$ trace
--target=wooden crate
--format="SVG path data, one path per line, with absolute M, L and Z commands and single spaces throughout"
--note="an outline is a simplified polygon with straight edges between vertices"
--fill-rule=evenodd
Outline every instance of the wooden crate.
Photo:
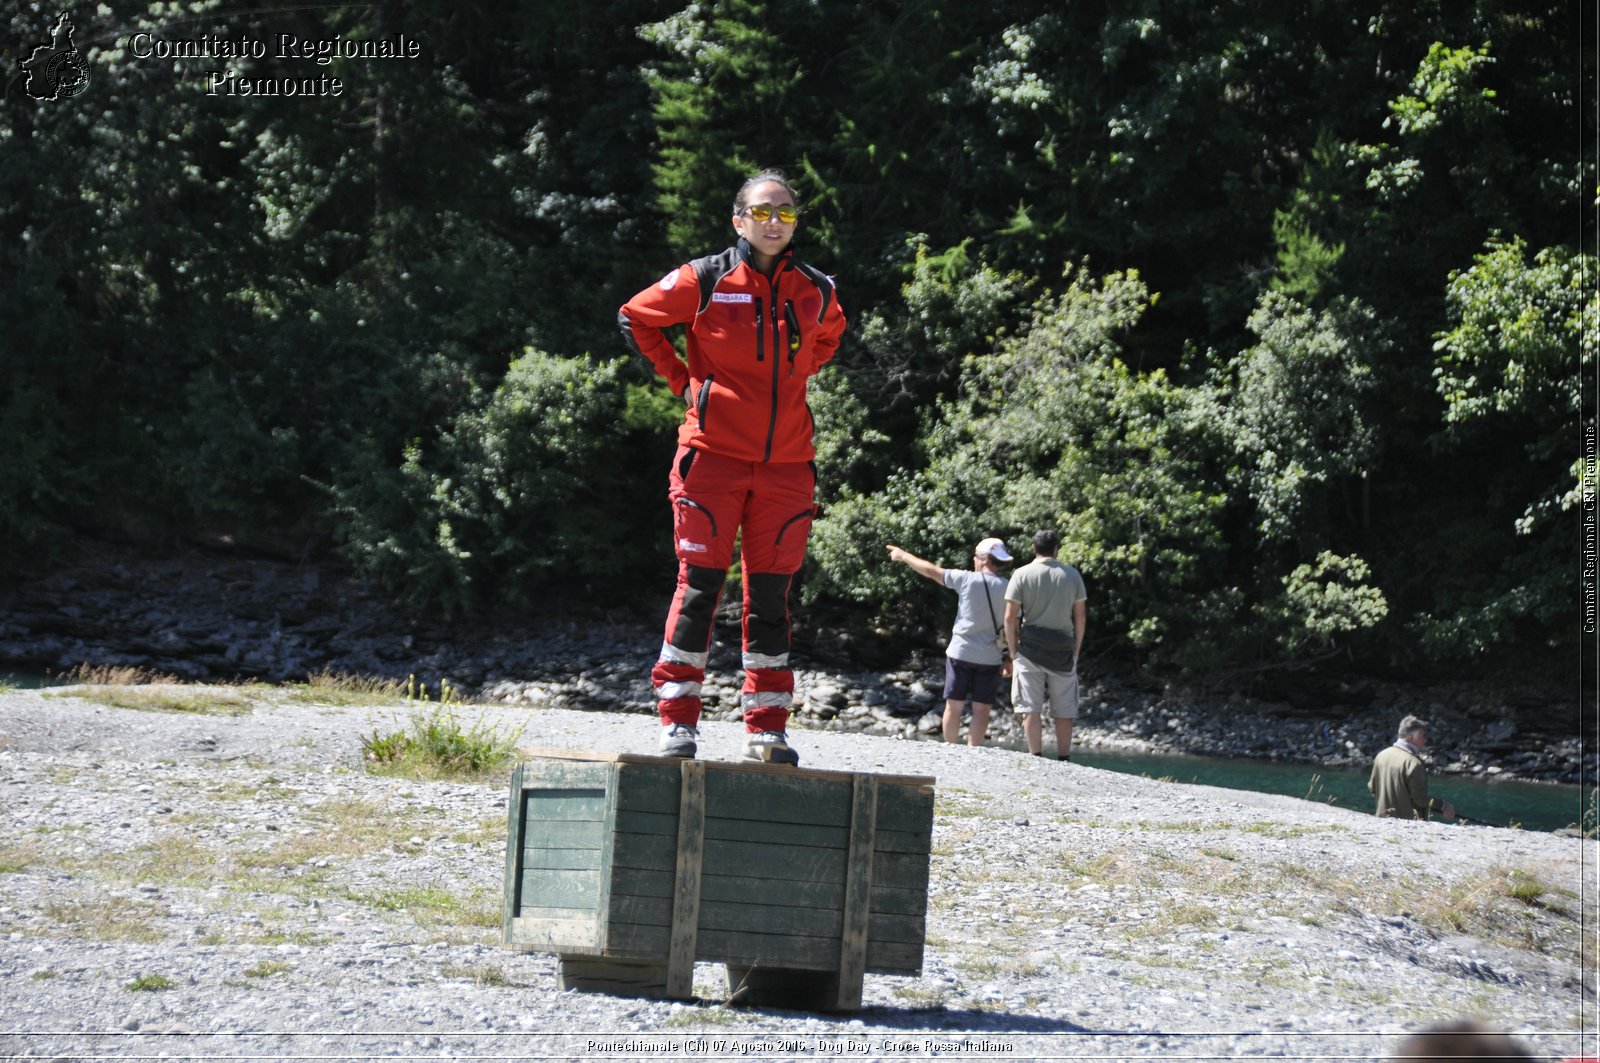
M 923 958 L 933 805 L 932 778 L 824 771 L 763 764 L 555 750 L 526 750 L 510 781 L 503 942 L 508 948 L 559 954 L 563 987 L 681 999 L 690 997 L 694 961 L 725 963 L 734 995 L 751 1002 L 846 1010 L 860 1008 L 863 973 L 919 974 Z

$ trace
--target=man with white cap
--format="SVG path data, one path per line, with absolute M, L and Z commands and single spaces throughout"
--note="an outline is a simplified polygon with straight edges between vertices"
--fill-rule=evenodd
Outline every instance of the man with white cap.
M 974 748 L 983 743 L 1004 660 L 1001 645 L 1006 580 L 999 574 L 998 563 L 1008 563 L 1013 559 L 1000 539 L 989 536 L 978 543 L 974 551 L 971 571 L 943 568 L 891 544 L 887 548 L 890 560 L 906 564 L 922 576 L 958 593 L 957 614 L 947 649 L 942 730 L 945 742 L 958 743 L 963 708 L 970 697 L 973 708 L 967 743 Z

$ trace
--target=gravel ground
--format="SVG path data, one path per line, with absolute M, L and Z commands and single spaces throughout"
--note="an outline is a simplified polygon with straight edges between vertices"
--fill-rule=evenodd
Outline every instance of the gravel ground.
M 499 948 L 505 817 L 504 772 L 485 783 L 418 782 L 367 773 L 360 739 L 407 728 L 416 707 L 324 705 L 286 688 L 168 688 L 192 711 L 174 712 L 155 687 L 146 706 L 113 707 L 96 687 L 0 694 L 0 1058 L 436 1059 L 899 1058 L 1097 1059 L 1380 1059 L 1404 1033 L 1432 1021 L 1471 1015 L 1511 1030 L 1548 1059 L 1596 1052 L 1596 842 L 1573 837 L 1447 824 L 1394 822 L 1307 801 L 1134 777 L 1010 752 L 824 731 L 791 732 L 807 767 L 935 776 L 938 794 L 926 960 L 920 978 L 867 976 L 863 1011 L 839 1015 L 729 1006 L 721 967 L 699 966 L 696 1003 L 648 1001 L 557 991 L 555 958 Z M 491 705 L 461 707 L 461 719 L 536 746 L 653 753 L 656 727 L 640 715 Z M 732 759 L 740 741 L 737 723 L 707 722 L 701 755 Z

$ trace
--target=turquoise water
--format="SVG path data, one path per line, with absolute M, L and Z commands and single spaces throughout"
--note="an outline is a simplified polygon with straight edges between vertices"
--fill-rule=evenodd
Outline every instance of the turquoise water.
M 1373 810 L 1373 800 L 1366 787 L 1368 771 L 1331 768 L 1242 758 L 1218 758 L 1184 755 L 1148 755 L 1074 751 L 1073 762 L 1097 768 L 1181 782 L 1286 795 L 1368 812 Z M 1502 826 L 1513 825 L 1529 830 L 1553 831 L 1582 823 L 1586 807 L 1592 811 L 1596 793 L 1571 785 L 1507 781 L 1436 774 L 1429 776 L 1430 794 L 1452 802 L 1461 816 Z
M 29 689 L 34 689 L 52 685 L 56 681 L 40 675 L 0 671 L 0 687 L 11 687 Z

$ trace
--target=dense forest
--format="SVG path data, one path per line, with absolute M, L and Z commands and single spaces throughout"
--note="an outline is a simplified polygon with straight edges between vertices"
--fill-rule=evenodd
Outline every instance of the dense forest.
M 730 245 L 730 198 L 748 171 L 781 166 L 800 189 L 800 253 L 834 276 L 850 326 L 839 356 L 813 383 L 823 506 L 796 606 L 913 636 L 938 625 L 934 592 L 883 557 L 886 541 L 956 564 L 981 534 L 1000 534 L 1024 555 L 1034 527 L 1057 526 L 1093 597 L 1092 649 L 1172 672 L 1213 674 L 1332 660 L 1360 670 L 1463 673 L 1559 668 L 1579 643 L 1579 539 L 1597 339 L 1594 10 L 1575 0 L 1239 0 L 1218 3 L 856 0 L 706 0 L 680 8 L 631 0 L 390 0 L 354 5 L 113 1 L 69 12 L 86 82 L 50 97 L 20 64 L 51 39 L 58 9 L 13 1 L 0 18 L 7 80 L 0 134 L 0 567 L 35 572 L 80 534 L 160 546 L 197 538 L 338 563 L 418 607 L 455 617 L 532 607 L 554 588 L 604 601 L 670 592 L 665 475 L 679 403 L 617 336 L 615 307 L 677 263 Z

